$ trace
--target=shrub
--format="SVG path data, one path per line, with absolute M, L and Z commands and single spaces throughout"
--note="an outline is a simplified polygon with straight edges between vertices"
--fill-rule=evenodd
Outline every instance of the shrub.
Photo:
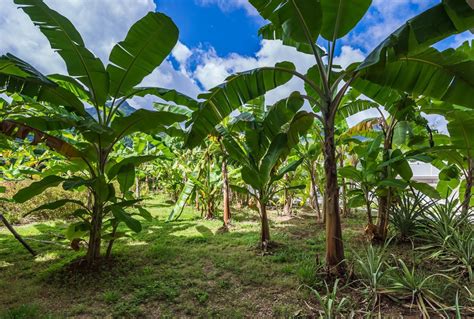
M 398 239 L 402 241 L 406 241 L 415 236 L 422 226 L 422 221 L 424 217 L 424 213 L 433 203 L 427 199 L 426 196 L 420 193 L 404 193 L 396 204 L 391 208 L 390 217 L 390 221 Z
M 444 275 L 436 273 L 428 276 L 425 276 L 415 271 L 415 267 L 408 268 L 404 261 L 399 258 L 396 262 L 398 267 L 397 271 L 390 272 L 387 277 L 389 282 L 387 288 L 381 290 L 381 293 L 389 295 L 400 301 L 409 302 L 410 308 L 416 305 L 418 309 L 424 318 L 431 318 L 428 309 L 432 309 L 437 312 L 448 308 L 439 301 L 442 300 L 431 287 L 435 277 L 441 276 L 450 279 L 450 278 Z
M 387 264 L 387 249 L 389 241 L 383 246 L 377 248 L 370 244 L 365 249 L 365 255 L 360 255 L 354 252 L 355 257 L 355 261 L 358 266 L 357 274 L 365 288 L 364 291 L 366 293 L 368 301 L 373 307 L 379 302 L 379 292 L 382 288 L 382 280 L 386 278 L 388 273 L 392 272 L 394 268 Z
M 83 199 L 87 196 L 85 192 L 74 192 L 62 190 L 62 187 L 52 187 L 28 201 L 22 204 L 6 201 L 0 201 L 0 212 L 5 215 L 8 220 L 12 223 L 24 223 L 41 220 L 62 219 L 71 218 L 70 214 L 78 207 L 73 204 L 67 204 L 62 207 L 55 210 L 39 211 L 24 218 L 23 216 L 38 206 L 64 198 Z M 8 200 L 9 200 L 20 190 L 31 184 L 32 180 L 22 180 L 24 181 L 12 182 L 5 182 L 1 183 L 1 186 L 5 186 L 6 191 L 2 196 Z
M 456 200 L 447 200 L 444 202 L 436 203 L 426 214 L 422 227 L 419 232 L 419 237 L 425 241 L 427 244 L 419 249 L 429 251 L 429 257 L 447 263 L 449 267 L 446 271 L 457 271 L 460 275 L 465 276 L 472 282 L 474 279 L 473 267 L 474 263 L 474 228 L 472 222 L 472 212 L 464 216 L 460 215 L 460 210 Z

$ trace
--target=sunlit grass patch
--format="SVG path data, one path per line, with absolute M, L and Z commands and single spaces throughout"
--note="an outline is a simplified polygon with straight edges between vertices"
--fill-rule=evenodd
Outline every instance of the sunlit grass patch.
M 48 252 L 50 253 L 41 254 L 36 256 L 35 259 L 36 262 L 46 262 L 56 260 L 59 258 L 60 258 L 58 254 L 54 252 Z

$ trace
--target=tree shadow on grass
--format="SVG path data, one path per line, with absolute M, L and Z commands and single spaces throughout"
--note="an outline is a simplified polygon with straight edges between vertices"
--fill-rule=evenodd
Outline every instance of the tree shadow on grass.
M 275 288 L 291 291 L 292 301 L 298 285 L 295 275 L 306 270 L 296 264 L 309 264 L 313 262 L 314 256 L 307 257 L 307 250 L 312 248 L 305 244 L 303 235 L 310 237 L 314 235 L 311 219 L 292 219 L 284 223 L 273 221 L 271 231 L 274 240 L 285 244 L 276 250 L 273 256 L 261 256 L 254 249 L 259 239 L 258 214 L 251 211 L 240 220 L 250 222 L 257 216 L 257 222 L 242 228 L 234 227 L 229 233 L 215 234 L 216 221 L 193 221 L 189 219 L 168 223 L 158 219 L 143 223 L 143 231 L 130 238 L 117 241 L 113 254 L 116 261 L 115 266 L 102 272 L 94 278 L 82 275 L 67 277 L 59 274 L 69 260 L 85 254 L 83 249 L 79 254 L 67 249 L 61 250 L 53 246 L 49 249 L 42 246 L 38 251 L 42 253 L 58 252 L 63 259 L 37 263 L 25 251 L 21 261 L 28 270 L 12 266 L 8 274 L 2 276 L 7 281 L 23 276 L 27 270 L 34 274 L 28 284 L 38 286 L 51 293 L 41 297 L 32 293 L 25 292 L 17 302 L 21 304 L 41 299 L 46 308 L 58 302 L 65 305 L 64 314 L 71 314 L 72 304 L 69 302 L 77 296 L 81 298 L 79 303 L 86 309 L 84 315 L 95 316 L 91 309 L 100 307 L 110 314 L 120 307 L 124 309 L 120 316 L 133 317 L 133 309 L 145 306 L 148 312 L 154 307 L 170 309 L 176 316 L 184 315 L 180 300 L 188 300 L 188 307 L 193 307 L 193 315 L 206 317 L 208 308 L 220 304 L 219 299 L 227 304 L 229 308 L 241 307 L 242 302 L 252 303 L 255 298 L 241 291 L 258 291 L 265 303 L 271 305 L 274 300 Z M 59 225 L 38 224 L 34 226 L 40 233 L 30 237 L 40 239 L 48 239 L 53 234 L 60 232 Z M 124 296 L 116 305 L 103 303 L 101 297 L 110 290 Z M 206 293 L 214 301 L 207 303 L 192 302 L 198 297 Z M 1 233 L 0 238 L 0 245 L 7 242 L 11 245 L 16 244 L 13 237 L 5 239 L 8 235 Z M 306 229 L 300 238 L 290 234 L 298 233 L 297 229 L 302 227 Z M 248 314 L 252 313 L 253 306 L 249 306 Z M 218 315 L 222 309 L 216 309 Z M 37 248 L 39 244 L 31 243 Z

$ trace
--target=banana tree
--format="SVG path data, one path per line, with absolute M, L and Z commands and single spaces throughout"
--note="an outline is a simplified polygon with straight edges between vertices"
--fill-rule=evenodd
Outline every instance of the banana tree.
M 364 120 L 353 127 L 345 134 L 352 135 L 379 135 L 383 136 L 383 152 L 382 161 L 390 163 L 390 165 L 384 165 L 380 171 L 382 180 L 387 179 L 394 179 L 393 175 L 397 173 L 397 169 L 401 169 L 400 173 L 404 180 L 408 181 L 412 178 L 412 173 L 408 163 L 402 161 L 403 157 L 400 149 L 404 146 L 409 149 L 413 149 L 428 148 L 433 146 L 432 136 L 432 132 L 426 119 L 422 117 L 420 108 L 413 99 L 407 96 L 386 88 L 385 91 L 390 93 L 390 99 L 382 99 L 381 103 L 385 102 L 383 110 L 381 105 L 375 102 L 361 100 L 350 102 L 341 109 L 341 112 L 349 116 L 371 108 L 375 109 L 379 112 L 379 117 Z M 395 198 L 391 193 L 397 191 L 390 186 L 392 184 L 387 184 L 386 187 L 379 187 L 378 192 L 378 210 L 377 227 L 374 227 L 375 230 L 374 239 L 378 240 L 385 241 L 387 234 L 390 205 L 391 203 L 390 198 Z M 427 188 L 427 185 L 413 182 L 411 186 L 424 192 L 430 192 L 433 196 L 433 190 Z M 423 161 L 429 161 L 432 159 L 421 154 L 416 158 Z M 391 158 L 401 158 L 398 163 L 394 162 Z M 352 94 L 360 94 L 352 89 Z M 394 151 L 394 144 L 398 145 Z
M 448 196 L 455 189 L 459 188 L 459 199 L 461 211 L 465 216 L 473 205 L 472 196 L 472 188 L 474 177 L 474 146 L 472 143 L 472 128 L 474 124 L 474 111 L 470 108 L 429 100 L 422 108 L 424 112 L 438 114 L 444 116 L 448 122 L 447 127 L 449 136 L 441 134 L 434 134 L 434 141 L 437 145 L 431 150 L 433 155 L 438 159 L 432 163 L 440 169 L 439 178 L 438 189 L 443 196 Z M 464 179 L 460 180 L 461 175 Z
M 371 209 L 371 205 L 375 197 L 377 185 L 380 180 L 381 171 L 379 167 L 378 159 L 380 152 L 380 144 L 382 139 L 382 134 L 373 140 L 354 147 L 354 151 L 357 155 L 360 164 L 358 167 L 348 166 L 339 169 L 339 175 L 351 181 L 357 185 L 350 193 L 349 206 L 354 208 L 365 205 L 366 209 L 368 225 L 373 225 Z
M 310 130 L 303 138 L 301 142 L 297 145 L 295 149 L 297 153 L 303 160 L 303 165 L 310 179 L 310 187 L 309 194 L 311 207 L 316 210 L 319 222 L 322 220 L 321 209 L 319 203 L 318 193 L 321 193 L 320 183 L 321 175 L 318 169 L 322 153 L 323 139 L 320 129 L 317 122 L 315 122 Z
M 66 189 L 88 187 L 93 199 L 90 209 L 85 203 L 76 203 L 83 208 L 74 214 L 83 220 L 75 229 L 78 237 L 88 233 L 87 265 L 92 266 L 100 256 L 104 218 L 108 221 L 119 220 L 135 231 L 140 231 L 140 223 L 123 208 L 137 205 L 140 200 L 117 195 L 113 181 L 117 179 L 122 194 L 126 194 L 132 185 L 136 165 L 156 158 L 152 156 L 132 156 L 119 161 L 113 156 L 114 149 L 119 141 L 136 132 L 150 133 L 165 132 L 172 124 L 185 120 L 186 116 L 179 112 L 161 110 L 155 111 L 141 109 L 124 116 L 121 109 L 130 98 L 152 94 L 166 101 L 172 101 L 178 104 L 192 105 L 192 99 L 173 90 L 151 87 L 139 87 L 140 82 L 160 65 L 176 44 L 178 37 L 178 30 L 170 18 L 160 13 L 150 12 L 131 27 L 125 39 L 114 46 L 109 57 L 109 63 L 106 68 L 101 60 L 86 48 L 80 34 L 69 20 L 50 8 L 42 0 L 14 0 L 16 4 L 25 12 L 50 42 L 51 46 L 65 62 L 69 75 L 56 75 L 46 76 L 24 61 L 11 55 L 0 57 L 0 86 L 3 91 L 31 97 L 37 101 L 57 106 L 54 113 L 39 117 L 16 117 L 0 122 L 0 131 L 9 136 L 22 139 L 32 135 L 32 144 L 44 143 L 75 165 L 69 176 L 50 175 L 15 194 L 16 201 L 23 202 L 47 188 L 61 184 Z M 65 199 L 41 208 L 56 208 L 69 200 Z M 137 207 L 139 214 L 149 217 L 141 208 Z M 92 110 L 85 109 L 85 105 L 92 106 Z
M 300 136 L 307 131 L 314 121 L 313 115 L 300 110 L 303 104 L 303 100 L 299 94 L 295 93 L 288 98 L 280 101 L 272 106 L 261 116 L 248 116 L 248 113 L 240 116 L 241 120 L 234 124 L 233 129 L 226 129 L 220 125 L 218 129 L 222 137 L 222 142 L 231 160 L 241 168 L 241 177 L 248 187 L 244 188 L 233 186 L 236 191 L 247 192 L 256 199 L 261 221 L 261 249 L 266 251 L 270 242 L 270 233 L 268 217 L 266 207 L 274 194 L 282 190 L 275 187 L 277 181 L 281 180 L 287 173 L 295 170 L 302 160 L 291 161 L 288 165 L 283 165 L 291 150 L 299 142 Z M 239 131 L 233 131 L 239 127 Z
M 422 94 L 434 94 L 437 99 L 468 100 L 474 101 L 474 90 L 465 81 L 457 88 L 458 78 L 462 81 L 459 67 L 449 70 L 449 63 L 443 64 L 443 71 L 433 77 L 427 75 L 423 77 L 424 85 L 417 85 L 418 73 L 427 71 L 420 67 L 416 69 L 417 73 L 405 68 L 403 72 L 395 72 L 395 68 L 406 62 L 408 54 L 415 57 L 409 61 L 424 61 L 420 65 L 425 63 L 422 56 L 429 46 L 448 36 L 468 30 L 474 26 L 474 12 L 466 0 L 446 0 L 408 21 L 391 35 L 372 52 L 362 64 L 353 66 L 344 71 L 334 63 L 337 41 L 353 29 L 364 15 L 371 4 L 371 0 L 346 1 L 318 0 L 249 0 L 262 17 L 271 22 L 260 29 L 260 34 L 265 38 L 282 40 L 285 45 L 292 46 L 302 52 L 312 54 L 316 63 L 305 75 L 296 71 L 293 64 L 288 62 L 279 63 L 274 67 L 265 67 L 237 74 L 228 78 L 226 82 L 201 97 L 207 99 L 193 116 L 191 132 L 188 139 L 188 145 L 193 146 L 199 143 L 224 118 L 241 105 L 285 83 L 294 76 L 304 81 L 307 93 L 305 97 L 310 103 L 314 110 L 322 113 L 318 116 L 324 127 L 325 184 L 324 197 L 324 207 L 326 219 L 326 260 L 328 271 L 336 275 L 343 275 L 345 271 L 342 232 L 339 211 L 339 187 L 337 179 L 337 168 L 335 138 L 335 118 L 342 99 L 350 86 L 355 84 L 364 93 L 369 86 L 373 95 L 382 94 L 381 85 Z M 394 66 L 391 71 L 395 75 L 402 73 L 409 80 L 387 81 L 384 70 L 393 62 Z M 324 51 L 317 44 L 319 39 L 328 43 L 328 50 Z M 454 94 L 445 94 L 447 89 L 455 90 Z M 440 55 L 450 55 L 449 51 Z M 463 95 L 460 91 L 469 92 Z

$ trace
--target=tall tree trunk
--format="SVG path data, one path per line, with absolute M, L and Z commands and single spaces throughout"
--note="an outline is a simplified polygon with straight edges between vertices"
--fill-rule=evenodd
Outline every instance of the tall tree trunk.
M 310 172 L 311 184 L 311 188 L 310 195 L 313 208 L 314 209 L 316 209 L 318 216 L 318 220 L 321 221 L 321 211 L 319 203 L 317 187 L 316 180 L 315 171 L 313 163 L 311 163 Z
M 91 266 L 96 263 L 97 259 L 100 257 L 101 243 L 102 214 L 102 206 L 98 199 L 98 195 L 94 193 L 93 215 L 92 216 L 90 233 L 88 247 L 86 258 L 88 266 Z
M 468 170 L 466 178 L 466 188 L 464 193 L 464 197 L 461 210 L 462 216 L 467 216 L 469 212 L 470 205 L 472 193 L 473 180 L 474 170 L 474 164 L 472 159 L 468 159 Z
M 223 219 L 224 227 L 227 229 L 230 223 L 231 214 L 230 205 L 230 190 L 228 177 L 227 164 L 226 158 L 224 157 L 222 161 L 222 165 L 223 185 Z
M 329 118 L 325 117 L 324 138 L 324 161 L 325 177 L 324 212 L 326 219 L 326 259 L 327 269 L 330 274 L 342 277 L 345 273 L 344 252 L 342 234 L 339 205 L 339 189 L 337 175 L 337 165 L 334 135 L 334 119 L 332 115 L 329 115 Z
M 283 213 L 288 216 L 291 216 L 292 214 L 292 208 L 293 200 L 291 195 L 289 191 L 285 189 L 285 195 L 284 193 L 285 201 L 283 209 Z
M 199 211 L 200 207 L 199 202 L 199 192 L 196 191 L 195 194 L 195 209 Z
M 266 251 L 268 247 L 268 245 L 270 241 L 270 234 L 268 218 L 266 209 L 266 205 L 259 199 L 257 204 L 258 206 L 259 211 L 261 220 L 261 250 Z
M 391 190 L 389 186 L 387 189 L 387 193 L 379 196 L 378 201 L 378 209 L 377 226 L 377 230 L 374 239 L 380 241 L 385 241 L 387 237 L 388 231 L 389 214 L 390 206 L 390 196 Z M 383 159 L 384 162 L 389 160 L 390 155 L 390 151 L 392 148 L 392 133 L 388 132 L 384 142 Z M 390 177 L 390 167 L 386 166 L 383 171 L 383 179 Z

